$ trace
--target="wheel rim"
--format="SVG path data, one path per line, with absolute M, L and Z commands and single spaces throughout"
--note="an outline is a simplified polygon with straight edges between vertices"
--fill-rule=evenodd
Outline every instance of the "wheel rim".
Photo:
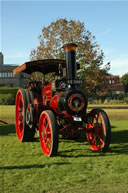
M 21 141 L 22 141 L 24 130 L 24 106 L 23 99 L 22 95 L 20 91 L 18 91 L 16 99 L 16 130 L 17 136 L 20 142 Z
M 104 147 L 105 141 L 105 137 L 106 135 L 104 122 L 102 116 L 101 117 L 100 113 L 96 112 L 91 118 L 90 116 L 90 123 L 87 124 L 87 137 L 90 145 L 92 149 L 96 151 L 100 150 Z
M 39 135 L 41 147 L 43 152 L 46 156 L 50 156 L 50 155 L 52 148 L 52 133 L 51 124 L 49 118 L 47 114 L 42 114 L 40 119 L 39 128 Z

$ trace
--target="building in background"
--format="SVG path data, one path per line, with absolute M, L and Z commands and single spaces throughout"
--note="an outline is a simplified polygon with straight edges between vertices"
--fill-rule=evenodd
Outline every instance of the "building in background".
M 113 96 L 125 95 L 125 92 L 123 84 L 120 82 L 120 78 L 117 74 L 116 76 L 114 75 L 109 75 L 111 76 L 107 76 L 106 79 L 106 80 L 108 84 L 108 88 L 107 89 L 110 95 Z
M 24 73 L 21 73 L 15 76 L 13 74 L 13 70 L 18 67 L 18 65 L 6 64 L 5 66 L 4 61 L 4 57 L 1 51 L 0 54 L 0 87 L 5 87 L 3 86 L 12 87 L 26 87 L 27 83 L 28 75 Z

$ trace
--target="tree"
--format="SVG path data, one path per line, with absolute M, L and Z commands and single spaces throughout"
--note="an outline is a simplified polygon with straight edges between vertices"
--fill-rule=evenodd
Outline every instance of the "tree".
M 77 62 L 79 62 L 81 66 L 81 70 L 79 72 L 80 78 L 84 79 L 85 83 L 86 83 L 88 79 L 90 83 L 87 87 L 89 91 L 90 96 L 94 90 L 101 88 L 101 83 L 103 88 L 103 79 L 101 80 L 104 76 L 101 76 L 101 75 L 103 71 L 103 74 L 108 71 L 108 68 L 101 69 L 103 62 L 104 55 L 103 52 L 95 40 L 95 38 L 92 34 L 92 33 L 85 29 L 85 26 L 83 22 L 73 20 L 61 19 L 57 19 L 56 21 L 51 23 L 48 27 L 43 27 L 42 32 L 42 34 L 38 37 L 39 39 L 40 44 L 37 48 L 32 50 L 30 56 L 30 60 L 49 58 L 47 59 L 54 58 L 59 58 L 64 59 L 64 52 L 62 48 L 62 46 L 66 43 L 75 43 L 78 45 L 77 54 Z M 92 77 L 92 73 L 93 71 L 93 75 Z
M 106 70 L 104 69 L 100 69 L 93 67 L 88 67 L 84 73 L 85 78 L 84 76 L 83 80 L 84 78 L 84 86 L 85 84 L 84 90 L 87 95 L 93 98 L 103 98 L 101 99 L 105 98 L 108 93 L 107 87 L 108 85 L 106 79 Z
M 121 82 L 124 86 L 125 92 L 128 93 L 128 72 L 124 74 L 121 78 Z

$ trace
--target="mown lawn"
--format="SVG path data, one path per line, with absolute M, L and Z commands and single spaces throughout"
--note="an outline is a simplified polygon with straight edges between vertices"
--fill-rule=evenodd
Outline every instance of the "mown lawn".
M 106 112 L 108 115 L 111 121 L 112 120 L 128 120 L 128 105 L 88 105 L 88 111 L 89 111 L 94 108 L 103 108 Z M 4 121 L 10 124 L 15 123 L 15 106 L 8 106 L 2 105 L 4 106 L 0 106 L 0 120 Z
M 60 138 L 58 156 L 53 158 L 48 158 L 43 155 L 41 151 L 39 140 L 37 135 L 34 142 L 29 142 L 22 143 L 18 142 L 15 132 L 15 128 L 14 124 L 3 125 L 2 123 L 0 126 L 0 193 L 60 193 L 86 193 L 90 192 L 101 193 L 127 193 L 128 191 L 128 120 L 120 120 L 118 115 L 118 120 L 111 120 L 112 134 L 112 138 L 110 147 L 108 152 L 104 154 L 91 151 L 85 136 L 81 136 L 79 140 L 76 141 L 66 140 Z
M 12 123 L 10 124 L 15 123 L 15 106 L 13 105 L 8 105 L 10 106 L 2 105 L 4 106 L 0 105 L 0 120 L 1 120 L 7 123 Z
M 108 115 L 110 120 L 128 120 L 128 105 L 89 105 L 88 108 L 89 111 L 94 108 L 103 108 Z

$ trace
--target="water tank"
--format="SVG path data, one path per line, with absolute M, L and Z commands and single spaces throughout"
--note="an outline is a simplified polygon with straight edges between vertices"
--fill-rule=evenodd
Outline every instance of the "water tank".
M 4 64 L 4 57 L 1 51 L 0 54 L 0 65 L 3 64 Z

